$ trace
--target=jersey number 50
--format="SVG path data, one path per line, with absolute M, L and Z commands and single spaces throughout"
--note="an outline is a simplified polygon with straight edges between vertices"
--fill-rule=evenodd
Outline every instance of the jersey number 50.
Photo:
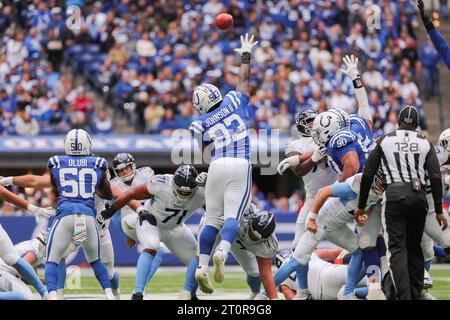
M 59 171 L 60 175 L 59 175 L 61 187 L 63 188 L 62 192 L 62 196 L 73 198 L 80 196 L 85 199 L 91 198 L 95 192 L 95 187 L 97 183 L 97 174 L 93 169 L 89 168 L 84 168 L 80 170 L 77 168 L 64 168 Z M 86 190 L 88 186 L 91 190 Z M 68 191 L 68 187 L 70 190 Z

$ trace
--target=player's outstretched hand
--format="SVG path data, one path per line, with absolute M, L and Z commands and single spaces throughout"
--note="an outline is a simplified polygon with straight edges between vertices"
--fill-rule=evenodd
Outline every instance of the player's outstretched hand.
M 420 13 L 421 18 L 425 27 L 426 27 L 427 31 L 434 29 L 435 27 L 430 17 L 425 11 L 424 4 L 422 0 L 418 0 L 418 6 Z
M 440 226 L 442 227 L 442 231 L 446 230 L 448 226 L 448 222 L 444 214 L 436 214 L 436 218 Z
M 2 177 L 1 175 L 0 180 L 0 185 L 5 186 L 9 186 L 13 185 L 12 181 L 12 177 Z
M 252 49 L 258 42 L 259 41 L 254 41 L 254 35 L 251 36 L 249 40 L 249 34 L 247 33 L 246 32 L 245 37 L 241 35 L 240 37 L 241 43 L 241 47 L 239 48 L 234 49 L 234 51 L 242 55 L 244 53 L 251 53 Z
M 197 176 L 196 181 L 197 185 L 200 186 L 205 186 L 207 178 L 207 172 L 202 172 Z
M 344 64 L 346 65 L 347 69 L 341 69 L 342 72 L 346 74 L 353 80 L 360 78 L 359 72 L 358 69 L 358 65 L 359 59 L 353 55 L 350 56 L 346 55 L 343 59 Z
M 313 153 L 311 157 L 312 162 L 317 163 L 321 161 L 325 156 L 326 158 L 327 153 L 326 148 L 325 146 L 316 146 Z
M 114 214 L 116 210 L 108 203 L 105 203 L 105 209 L 101 211 L 101 216 L 104 218 L 102 219 L 107 219 L 111 218 Z
M 49 217 L 54 216 L 56 212 L 54 208 L 50 207 L 43 208 L 35 206 L 36 205 L 29 204 L 27 208 L 28 211 L 32 213 L 35 217 L 36 221 L 36 223 L 39 223 L 39 217 L 44 216 L 48 218 Z
M 300 162 L 300 158 L 298 155 L 294 155 L 285 159 L 280 162 L 277 168 L 278 173 L 281 175 L 289 168 L 292 167 L 296 167 Z

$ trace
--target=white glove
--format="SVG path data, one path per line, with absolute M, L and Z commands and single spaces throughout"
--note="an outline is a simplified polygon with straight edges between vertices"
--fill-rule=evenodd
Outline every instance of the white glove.
M 443 179 L 443 180 L 446 185 L 450 185 L 450 175 L 445 175 Z
M 56 211 L 54 208 L 50 207 L 43 208 L 35 206 L 36 205 L 30 204 L 29 204 L 27 208 L 28 211 L 32 213 L 35 217 L 36 221 L 36 223 L 39 223 L 39 217 L 41 216 L 50 217 L 54 215 L 55 215 Z
M 197 185 L 201 186 L 205 186 L 207 178 L 207 172 L 201 172 L 196 178 Z
M 249 36 L 247 32 L 245 35 L 245 39 L 241 34 L 240 38 L 241 42 L 241 48 L 237 48 L 233 50 L 241 55 L 246 52 L 251 53 L 252 49 L 258 42 L 259 41 L 254 41 L 254 35 L 252 35 L 250 39 L 248 38 Z
M 9 186 L 13 185 L 13 177 L 1 177 L 0 180 L 0 185 L 5 186 Z
M 292 167 L 296 167 L 300 162 L 300 158 L 298 155 L 294 155 L 285 159 L 280 162 L 277 168 L 278 173 L 281 175 L 289 168 Z
M 359 59 L 358 58 L 353 56 L 352 54 L 350 57 L 347 54 L 343 59 L 343 61 L 347 67 L 347 70 L 341 69 L 341 71 L 349 76 L 353 80 L 360 78 L 359 72 L 357 67 Z
M 314 163 L 316 163 L 323 159 L 326 155 L 326 147 L 324 146 L 321 147 L 317 146 L 316 147 L 312 156 L 311 159 Z

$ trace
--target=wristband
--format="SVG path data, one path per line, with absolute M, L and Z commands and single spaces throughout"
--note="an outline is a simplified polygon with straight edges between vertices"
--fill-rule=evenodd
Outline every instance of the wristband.
M 142 211 L 146 209 L 142 206 L 141 206 L 136 209 L 136 213 L 140 214 L 141 210 Z
M 361 78 L 357 77 L 359 78 L 357 78 L 351 82 L 353 82 L 353 85 L 355 89 L 358 88 L 362 88 L 363 86 L 363 84 Z
M 249 64 L 251 59 L 251 55 L 250 52 L 245 52 L 241 54 L 241 64 Z
M 314 212 L 310 211 L 309 215 L 308 215 L 310 219 L 316 220 L 318 216 L 318 214 L 316 213 L 312 213 Z

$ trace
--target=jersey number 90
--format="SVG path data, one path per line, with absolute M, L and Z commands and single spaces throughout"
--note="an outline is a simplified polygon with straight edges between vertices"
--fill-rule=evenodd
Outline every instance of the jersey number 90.
M 59 171 L 60 175 L 59 175 L 61 187 L 63 188 L 62 192 L 62 196 L 71 198 L 75 198 L 79 196 L 85 199 L 91 198 L 95 192 L 95 187 L 97 183 L 97 174 L 93 169 L 89 168 L 77 169 L 79 168 L 64 168 Z

